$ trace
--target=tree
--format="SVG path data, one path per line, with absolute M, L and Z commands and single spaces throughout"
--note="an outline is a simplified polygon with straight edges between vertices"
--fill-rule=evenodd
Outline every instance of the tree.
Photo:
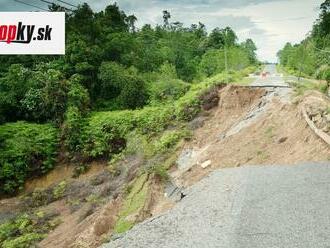
M 101 19 L 102 25 L 104 29 L 109 31 L 110 32 L 126 32 L 129 30 L 129 26 L 127 22 L 126 23 L 127 18 L 126 14 L 122 11 L 119 8 L 116 3 L 112 4 L 111 4 L 106 7 L 103 16 L 99 19 Z M 131 19 L 133 19 L 132 16 Z
M 101 88 L 102 95 L 101 96 L 105 99 L 117 99 L 120 108 L 129 108 L 133 109 L 135 108 L 142 107 L 145 103 L 147 99 L 145 84 L 143 80 L 136 74 L 136 69 L 132 68 L 127 69 L 119 64 L 112 62 L 103 62 L 100 68 L 99 77 L 102 83 Z
M 136 32 L 136 29 L 135 24 L 137 20 L 137 18 L 133 15 L 129 15 L 128 17 L 127 15 L 126 21 L 129 27 L 129 30 L 134 33 Z
M 320 36 L 326 36 L 330 34 L 330 0 L 327 0 L 323 2 L 320 7 L 321 12 L 319 18 L 319 19 L 316 25 L 318 27 L 317 30 L 317 35 Z
M 230 27 L 227 27 L 223 29 L 217 28 L 213 29 L 208 39 L 208 48 L 220 49 L 224 47 L 225 45 L 228 47 L 235 45 L 236 45 L 237 39 L 237 37 L 235 33 Z
M 169 28 L 169 20 L 171 17 L 170 11 L 169 13 L 167 10 L 164 10 L 163 13 L 164 26 L 165 28 Z
M 31 71 L 19 64 L 14 64 L 9 67 L 8 72 L 4 76 L 0 78 L 0 123 L 7 121 L 13 121 L 18 118 L 22 118 L 23 116 L 22 110 L 20 102 L 24 97 L 30 86 L 27 81 L 31 74 Z
M 247 51 L 249 58 L 249 60 L 251 64 L 255 64 L 257 62 L 257 58 L 256 53 L 257 48 L 255 44 L 252 39 L 247 39 L 246 41 L 242 43 L 243 48 Z

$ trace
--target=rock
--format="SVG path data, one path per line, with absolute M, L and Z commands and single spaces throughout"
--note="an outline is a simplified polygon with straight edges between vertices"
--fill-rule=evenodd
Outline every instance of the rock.
M 192 149 L 186 149 L 182 151 L 176 163 L 177 163 L 178 169 L 182 170 L 186 170 L 190 168 L 195 164 L 194 159 L 195 155 L 196 157 L 196 152 Z
M 328 115 L 325 115 L 325 119 L 327 123 L 330 123 L 330 114 L 326 114 Z
M 202 168 L 204 169 L 211 165 L 211 160 L 206 160 L 208 161 L 204 161 L 201 165 Z
M 202 128 L 206 119 L 206 117 L 201 116 L 196 118 L 190 122 L 189 123 L 188 125 L 190 129 L 194 130 L 200 128 L 201 126 Z
M 289 138 L 287 137 L 281 137 L 277 142 L 277 143 L 281 144 L 279 143 L 283 143 Z
M 219 135 L 219 139 L 221 140 L 225 138 L 226 138 L 226 134 L 223 133 Z
M 311 119 L 315 122 L 321 122 L 322 121 L 322 117 L 321 114 L 318 114 Z

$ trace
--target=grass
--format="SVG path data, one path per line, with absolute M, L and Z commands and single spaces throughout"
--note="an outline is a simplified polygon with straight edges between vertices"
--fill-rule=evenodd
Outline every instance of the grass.
M 236 83 L 233 84 L 243 86 L 247 86 L 249 85 L 255 81 L 255 78 L 249 77 L 245 77 L 243 78 Z
M 270 139 L 274 137 L 274 132 L 273 134 L 274 128 L 273 126 L 269 127 L 265 130 L 265 132 L 266 137 L 268 137 Z
M 306 79 L 302 79 L 302 80 L 292 83 L 293 88 L 294 86 L 295 94 L 298 95 L 303 95 L 306 91 L 311 90 L 315 90 L 325 94 L 327 93 L 327 84 L 324 82 L 317 81 Z
M 301 74 L 301 76 L 302 76 L 299 81 L 295 78 L 294 80 L 292 76 L 293 75 L 297 77 L 299 76 L 299 72 L 296 71 L 291 68 L 284 68 L 283 66 L 279 65 L 277 67 L 280 72 L 284 74 L 285 81 L 289 81 L 290 85 L 294 87 L 295 93 L 297 96 L 302 95 L 307 91 L 310 90 L 315 90 L 320 92 L 324 94 L 327 94 L 327 83 L 325 82 L 319 81 L 321 80 L 311 79 L 309 75 Z
M 258 157 L 262 160 L 260 161 L 263 161 L 269 158 L 269 155 L 265 153 L 266 152 L 262 150 L 258 150 L 256 153 L 257 157 Z
M 133 183 L 130 188 L 128 194 L 124 200 L 119 216 L 114 228 L 114 233 L 121 233 L 125 232 L 134 226 L 135 221 L 131 220 L 127 220 L 127 217 L 134 214 L 138 214 L 144 206 L 147 199 L 148 185 L 147 181 L 148 179 L 148 174 L 143 174 L 137 178 Z

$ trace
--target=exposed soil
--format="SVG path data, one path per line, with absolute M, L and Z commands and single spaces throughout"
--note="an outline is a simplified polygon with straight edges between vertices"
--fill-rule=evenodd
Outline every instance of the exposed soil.
M 193 184 L 217 168 L 236 167 L 245 164 L 251 165 L 274 164 L 294 164 L 306 161 L 326 161 L 330 159 L 330 149 L 328 145 L 316 136 L 308 126 L 301 114 L 299 106 L 286 101 L 282 101 L 281 97 L 275 95 L 266 105 L 262 103 L 266 94 L 265 90 L 242 87 L 228 86 L 219 92 L 220 103 L 218 108 L 211 110 L 208 118 L 205 122 L 203 127 L 198 128 L 195 132 L 193 140 L 185 144 L 184 151 L 190 151 L 190 158 L 185 161 L 186 163 L 183 170 L 176 170 L 172 175 L 176 178 L 179 185 L 187 186 Z M 251 118 L 251 112 L 256 112 L 259 116 L 254 120 L 250 122 L 246 125 L 245 122 Z M 209 165 L 206 169 L 201 166 L 206 160 Z M 262 106 L 265 109 L 260 113 L 255 109 Z M 237 132 L 233 132 L 239 125 L 243 127 Z M 234 133 L 228 137 L 227 133 Z

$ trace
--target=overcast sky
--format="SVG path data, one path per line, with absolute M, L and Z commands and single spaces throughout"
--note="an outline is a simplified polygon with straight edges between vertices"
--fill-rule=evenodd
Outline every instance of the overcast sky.
M 301 41 L 310 30 L 319 13 L 319 5 L 325 0 L 117 0 L 118 5 L 128 14 L 134 14 L 138 19 L 138 26 L 148 23 L 155 25 L 162 23 L 162 11 L 166 9 L 172 14 L 171 22 L 179 21 L 187 25 L 200 22 L 204 23 L 209 31 L 216 27 L 221 27 L 230 26 L 235 30 L 241 42 L 249 37 L 254 40 L 258 48 L 258 55 L 260 60 L 276 61 L 276 54 L 279 49 L 283 47 L 286 42 L 291 42 L 295 43 Z M 38 9 L 24 5 L 13 0 L 0 0 L 0 11 L 29 11 Z M 109 0 L 63 0 L 74 5 L 85 2 L 89 3 L 94 10 L 99 11 L 103 9 L 108 4 L 114 2 Z M 43 8 L 47 8 L 47 4 L 39 0 L 18 0 Z M 50 1 L 60 3 L 56 0 L 47 0 Z

